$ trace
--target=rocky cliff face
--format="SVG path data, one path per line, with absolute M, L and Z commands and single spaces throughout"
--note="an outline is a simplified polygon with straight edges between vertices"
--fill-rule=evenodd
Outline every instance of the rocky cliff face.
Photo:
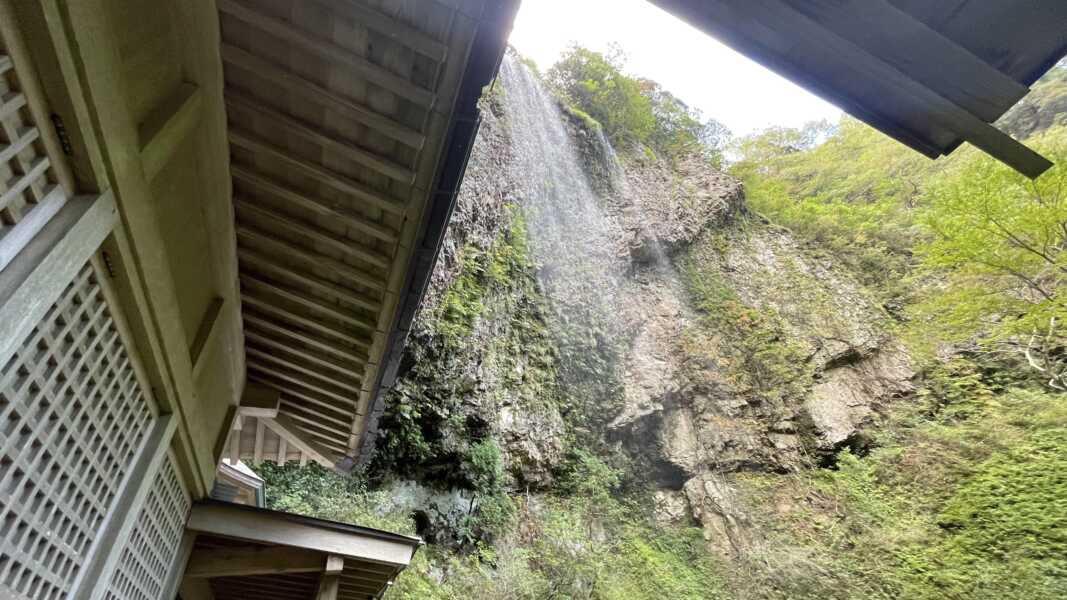
M 529 493 L 551 489 L 560 465 L 575 446 L 588 447 L 627 466 L 634 481 L 655 488 L 656 512 L 665 520 L 698 520 L 712 545 L 728 554 L 753 538 L 743 502 L 731 487 L 732 473 L 749 470 L 786 473 L 829 457 L 842 446 L 864 447 L 863 431 L 889 402 L 909 394 L 913 375 L 908 358 L 888 333 L 887 315 L 865 290 L 827 256 L 811 252 L 789 234 L 748 211 L 740 183 L 698 159 L 669 163 L 636 152 L 620 161 L 595 124 L 556 105 L 520 65 L 509 59 L 502 77 L 485 99 L 484 117 L 442 258 L 409 345 L 404 369 L 383 417 L 373 473 L 424 512 L 439 532 L 454 526 L 477 505 L 477 494 L 461 492 L 485 487 L 484 448 L 497 448 L 502 469 L 493 485 Z

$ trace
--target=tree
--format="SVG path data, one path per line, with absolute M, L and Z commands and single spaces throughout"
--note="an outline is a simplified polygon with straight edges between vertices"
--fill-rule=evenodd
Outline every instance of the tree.
M 985 156 L 973 156 L 954 173 L 930 190 L 930 201 L 919 217 L 933 237 L 917 247 L 924 271 L 947 274 L 947 281 L 916 308 L 922 324 L 942 334 L 946 341 L 972 341 L 978 350 L 1019 354 L 1032 369 L 1042 374 L 1051 388 L 1067 391 L 1067 164 L 1067 129 L 1056 129 L 1030 141 L 1060 164 L 1032 183 L 1008 167 Z

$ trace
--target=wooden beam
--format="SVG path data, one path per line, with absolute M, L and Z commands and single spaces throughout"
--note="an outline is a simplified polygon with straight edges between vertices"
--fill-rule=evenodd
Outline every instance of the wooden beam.
M 366 338 L 342 331 L 332 326 L 279 306 L 275 303 L 260 297 L 255 293 L 244 292 L 242 296 L 242 302 L 254 308 L 256 311 L 280 320 L 295 324 L 344 344 L 369 350 L 370 344 Z
M 216 297 L 211 300 L 199 325 L 195 336 L 189 348 L 194 380 L 198 378 L 204 367 L 205 350 L 213 339 L 217 337 L 218 323 L 224 302 L 222 298 Z
M 263 418 L 274 418 L 278 414 L 280 399 L 280 393 L 273 387 L 250 383 L 245 386 L 238 410 L 239 414 L 246 417 Z
M 330 575 L 338 575 L 344 570 L 344 557 L 336 555 L 328 555 L 326 561 L 325 570 L 325 574 Z
M 447 45 L 438 41 L 419 29 L 410 26 L 397 19 L 367 7 L 358 0 L 341 0 L 340 2 L 323 0 L 315 0 L 321 5 L 353 21 L 357 24 L 373 30 L 437 62 L 443 62 L 447 56 Z
M 24 213 L 19 221 L 13 225 L 0 226 L 0 272 L 4 269 L 17 255 L 45 226 L 67 201 L 66 193 L 60 185 L 53 185 L 44 197 L 38 202 L 30 206 L 28 211 Z
M 265 424 L 258 417 L 256 420 L 256 428 L 253 455 L 253 463 L 257 464 L 263 461 L 263 445 L 265 434 Z
M 13 64 L 11 58 L 6 55 L 0 55 L 0 75 L 1 75 L 11 69 Z
M 316 105 L 322 106 L 347 116 L 380 133 L 416 150 L 420 150 L 426 142 L 426 136 L 420 132 L 373 110 L 349 98 L 340 95 L 310 80 L 278 67 L 275 63 L 260 58 L 236 46 L 224 42 L 221 46 L 222 59 L 226 64 L 240 68 L 283 88 L 287 91 Z
M 329 468 L 333 468 L 336 458 L 333 452 L 322 447 L 320 443 L 313 439 L 287 415 L 280 413 L 276 418 L 263 420 L 265 425 L 280 436 L 285 438 L 290 444 L 298 448 L 317 462 Z
M 182 82 L 178 87 L 147 115 L 144 121 L 138 125 L 138 135 L 141 146 L 141 153 L 146 179 L 150 181 L 161 171 L 201 119 L 202 95 L 198 86 L 188 82 Z
M 299 294 L 273 284 L 247 272 L 242 272 L 239 276 L 243 294 L 275 296 L 293 304 L 298 305 L 311 312 L 353 327 L 372 331 L 376 329 L 376 322 L 367 317 L 353 314 L 314 296 Z
M 380 302 L 354 289 L 345 287 L 303 271 L 298 271 L 281 264 L 260 254 L 246 246 L 239 246 L 238 255 L 244 272 L 249 266 L 253 271 L 302 286 L 335 299 L 338 303 L 342 303 L 377 313 L 381 308 Z
M 390 213 L 401 215 L 405 212 L 405 201 L 387 197 L 387 193 L 372 189 L 361 183 L 344 175 L 294 156 L 288 152 L 245 132 L 236 129 L 231 125 L 228 136 L 231 143 L 240 148 L 269 157 L 306 176 L 341 193 L 345 194 Z
M 5 118 L 26 105 L 27 100 L 25 95 L 20 92 L 10 92 L 0 97 L 0 119 Z
M 687 19 L 743 53 L 831 100 L 889 135 L 933 157 L 951 151 L 953 142 L 964 139 L 1031 178 L 1036 177 L 1052 166 L 1049 161 L 971 113 L 849 40 L 830 31 L 783 0 L 724 0 L 700 3 L 677 0 L 654 0 L 658 5 Z M 789 33 L 790 44 L 783 44 L 782 31 Z
M 435 94 L 343 47 L 299 29 L 286 21 L 258 12 L 244 3 L 236 0 L 217 0 L 220 11 L 290 44 L 295 47 L 319 57 L 340 67 L 347 73 L 361 76 L 369 82 L 400 97 L 408 100 L 423 108 L 429 109 L 433 107 L 435 100 Z
M 344 395 L 331 393 L 301 379 L 277 371 L 256 361 L 249 361 L 249 370 L 255 372 L 254 376 L 257 381 L 262 381 L 284 393 L 313 404 L 317 407 L 350 417 L 355 410 L 356 406 L 352 398 Z M 350 419 L 337 421 L 347 427 L 350 423 Z M 319 394 L 328 399 L 318 398 L 312 394 Z M 283 401 L 279 395 L 279 402 Z
M 30 185 L 41 177 L 48 169 L 51 165 L 50 159 L 46 155 L 36 156 L 29 169 L 24 174 L 16 174 L 9 180 L 5 182 L 6 188 L 0 196 L 0 210 L 7 208 L 14 198 L 24 192 Z
M 219 548 L 194 550 L 186 567 L 185 576 L 191 578 L 202 578 L 273 575 L 300 573 L 323 572 L 326 565 L 324 555 L 318 551 L 280 546 L 237 546 Z
M 268 248 L 284 256 L 298 259 L 310 268 L 325 268 L 359 285 L 378 290 L 385 290 L 385 284 L 380 277 L 357 268 L 338 260 L 286 241 L 275 238 L 268 232 L 260 232 L 244 223 L 239 222 L 236 227 L 238 238 L 254 242 L 260 246 Z
M 263 205 L 257 205 L 241 197 L 234 197 L 234 205 L 237 210 L 239 219 L 250 216 L 257 217 L 268 224 L 271 229 L 279 229 L 287 231 L 299 238 L 329 248 L 338 253 L 382 269 L 387 273 L 391 263 L 388 256 L 365 248 L 355 240 L 335 237 L 324 229 L 306 224 L 291 216 Z
M 330 385 L 355 394 L 359 393 L 361 389 L 356 378 L 356 383 L 351 383 L 325 375 L 278 354 L 274 352 L 264 352 L 250 346 L 245 348 L 247 354 L 261 364 L 270 363 L 276 373 L 279 368 L 316 379 L 321 383 Z
M 297 357 L 310 365 L 315 365 L 326 368 L 346 377 L 361 379 L 359 375 L 352 370 L 352 366 L 344 364 L 314 352 L 303 349 L 271 338 L 249 328 L 246 332 L 246 337 L 255 344 L 269 349 L 277 353 L 286 354 Z
M 920 21 L 885 0 L 781 0 L 782 4 L 790 6 L 835 34 L 849 41 L 960 107 L 987 122 L 993 122 L 1030 91 L 1026 87 Z
M 225 94 L 225 102 L 228 107 L 246 110 L 265 119 L 273 126 L 279 126 L 291 134 L 304 139 L 395 180 L 409 185 L 415 182 L 415 174 L 413 170 L 390 159 L 373 153 L 350 142 L 329 135 L 324 131 L 308 125 L 292 116 L 269 107 L 261 102 L 257 102 L 237 91 L 227 90 Z
M 67 284 L 86 263 L 117 223 L 117 212 L 112 195 L 108 193 L 94 197 L 83 196 L 70 199 L 44 227 L 0 273 L 0 365 L 6 364 L 21 343 L 63 291 Z
M 232 164 L 231 171 L 235 180 L 263 191 L 279 199 L 284 200 L 311 212 L 331 219 L 335 219 L 351 228 L 391 244 L 398 240 L 398 233 L 369 219 L 363 214 L 343 202 L 322 198 L 303 191 L 296 191 L 280 183 L 271 180 L 251 169 L 238 164 Z
M 301 345 L 319 352 L 330 354 L 341 360 L 349 361 L 354 365 L 364 365 L 368 359 L 366 353 L 343 347 L 320 338 L 290 326 L 265 319 L 256 314 L 249 312 L 246 308 L 243 312 L 245 323 L 255 329 Z
M 324 574 L 320 580 L 316 596 L 316 600 L 337 600 L 338 598 L 340 580 L 338 575 L 334 574 Z

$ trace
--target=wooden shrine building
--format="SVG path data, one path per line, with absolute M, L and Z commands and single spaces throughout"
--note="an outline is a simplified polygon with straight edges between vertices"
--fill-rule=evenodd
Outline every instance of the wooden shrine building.
M 238 466 L 265 460 L 315 462 L 344 471 L 369 455 L 384 392 L 392 386 L 406 337 L 433 268 L 479 123 L 477 100 L 496 74 L 520 0 L 0 0 L 0 599 L 61 600 L 358 599 L 380 598 L 420 545 L 416 538 L 267 511 L 261 508 L 261 483 Z M 1067 4 L 1060 0 L 945 0 L 652 0 L 929 156 L 942 156 L 966 140 L 1033 177 L 1048 167 L 1048 162 L 989 125 L 1067 51 Z M 246 505 L 211 500 L 211 492 Z

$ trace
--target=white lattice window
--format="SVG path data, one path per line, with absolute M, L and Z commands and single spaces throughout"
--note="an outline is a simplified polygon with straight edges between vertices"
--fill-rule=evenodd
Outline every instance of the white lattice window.
M 86 265 L 0 371 L 0 596 L 49 600 L 64 597 L 85 561 L 91 543 L 98 534 L 153 419 L 153 410 L 143 391 L 92 266 Z
M 8 50 L 11 45 L 0 34 L 0 270 L 2 270 L 63 205 L 67 198 L 67 193 L 59 183 L 54 161 L 62 158 L 50 157 L 44 145 L 42 127 L 51 123 L 37 123 L 30 105 L 36 98 L 30 96 L 25 83 L 15 71 L 15 61 Z
M 191 505 L 190 497 L 182 482 L 174 463 L 172 455 L 168 454 L 167 458 L 154 479 L 147 499 L 138 518 L 137 523 L 123 551 L 118 567 L 111 578 L 106 600 L 156 600 L 160 598 L 176 561 L 186 518 Z

